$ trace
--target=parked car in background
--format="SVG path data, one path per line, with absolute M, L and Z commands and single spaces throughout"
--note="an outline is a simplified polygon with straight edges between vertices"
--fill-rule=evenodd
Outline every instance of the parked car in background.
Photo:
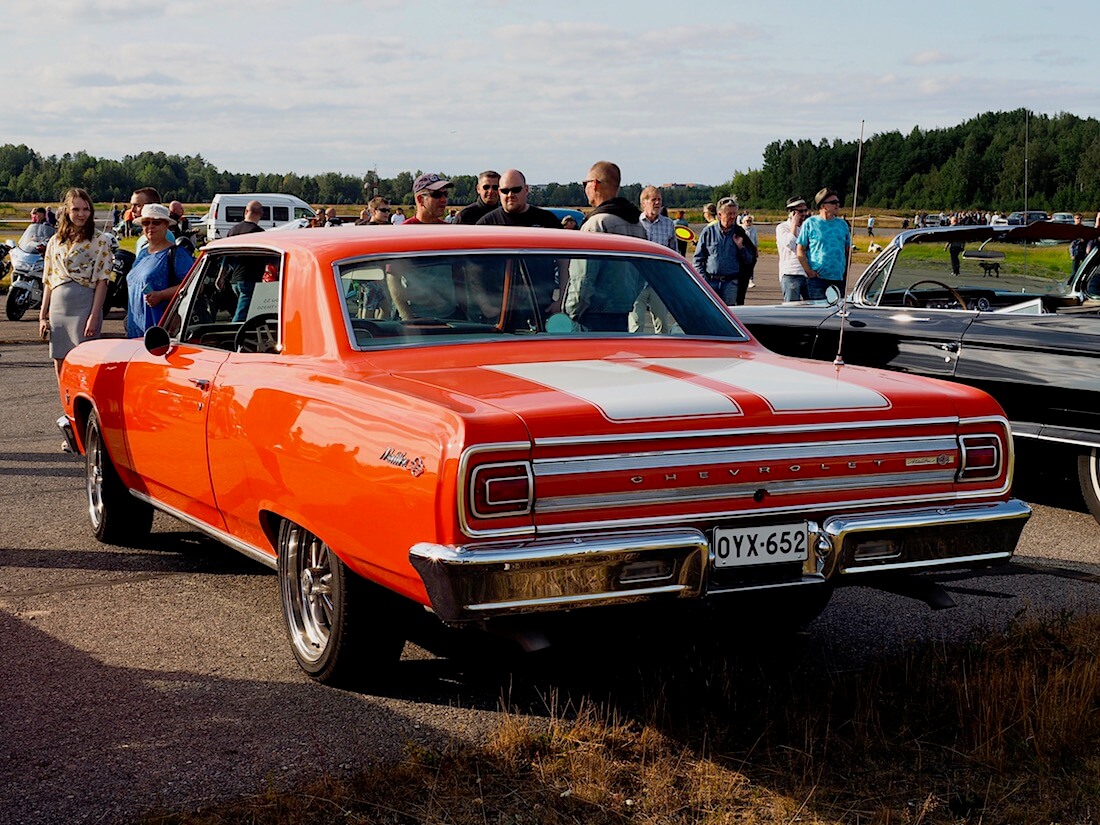
M 1050 220 L 1055 223 L 1073 224 L 1073 217 L 1074 213 L 1070 212 L 1056 212 L 1051 215 Z
M 313 208 L 296 196 L 279 193 L 232 193 L 230 194 L 217 194 L 213 197 L 205 223 L 207 232 L 206 239 L 210 241 L 225 237 L 230 229 L 236 224 L 244 220 L 244 211 L 248 202 L 259 199 L 263 209 L 259 225 L 265 229 L 270 229 L 301 219 L 312 219 L 315 213 Z
M 719 624 L 750 603 L 754 623 L 769 630 L 816 616 L 838 584 L 881 585 L 902 593 L 907 575 L 996 564 L 1010 558 L 1030 510 L 1010 495 L 1012 444 L 1003 411 L 986 393 L 960 384 L 776 356 L 755 342 L 681 256 L 647 242 L 611 234 L 485 227 L 422 227 L 264 232 L 209 243 L 164 315 L 143 340 L 86 341 L 68 355 L 60 379 L 65 437 L 86 457 L 87 511 L 97 538 L 108 543 L 142 540 L 158 509 L 277 570 L 289 645 L 302 669 L 319 681 L 379 679 L 394 668 L 416 613 L 448 623 L 540 638 L 562 613 L 581 611 L 591 634 L 607 633 L 607 619 L 649 604 L 668 616 L 704 603 Z M 665 334 L 626 332 L 635 298 L 648 285 L 670 314 Z M 263 273 L 243 314 L 226 284 L 226 272 Z
M 1046 211 L 1032 210 L 1025 212 L 1011 212 L 1008 217 L 1007 221 L 1008 225 L 1017 225 L 1028 224 L 1040 221 L 1046 221 L 1048 218 Z
M 1026 473 L 1061 462 L 1069 476 L 1076 476 L 1091 514 L 1100 522 L 1100 249 L 1094 250 L 1074 275 L 1070 275 L 1069 243 L 1077 238 L 1096 239 L 1100 232 L 1093 228 L 1043 222 L 1009 227 L 959 227 L 904 232 L 894 238 L 857 281 L 844 307 L 819 301 L 768 307 L 736 307 L 736 314 L 765 346 L 779 353 L 832 361 L 841 350 L 843 361 L 958 381 L 990 392 L 1006 410 L 1017 442 L 1023 445 L 1018 471 Z M 953 274 L 952 255 L 957 256 L 959 275 Z

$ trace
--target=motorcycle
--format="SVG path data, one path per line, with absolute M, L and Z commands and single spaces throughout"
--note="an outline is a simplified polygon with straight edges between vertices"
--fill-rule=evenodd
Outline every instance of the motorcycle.
M 9 320 L 16 321 L 21 320 L 27 310 L 40 307 L 43 296 L 43 273 L 45 244 L 39 244 L 27 251 L 16 245 L 10 245 L 8 255 L 11 267 L 11 283 L 9 287 L 6 304 L 6 315 Z

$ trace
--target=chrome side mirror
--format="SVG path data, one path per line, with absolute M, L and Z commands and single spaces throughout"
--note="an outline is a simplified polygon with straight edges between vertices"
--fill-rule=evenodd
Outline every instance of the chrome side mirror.
M 842 290 L 833 284 L 826 286 L 825 297 L 830 306 L 834 306 L 838 304 L 843 297 Z

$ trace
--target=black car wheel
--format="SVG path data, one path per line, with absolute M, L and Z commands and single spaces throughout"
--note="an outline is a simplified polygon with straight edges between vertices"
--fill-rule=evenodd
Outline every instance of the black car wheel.
M 30 301 L 30 294 L 28 290 L 22 287 L 15 286 L 9 288 L 6 304 L 6 314 L 8 319 L 12 321 L 19 321 L 23 316 L 28 308 Z
M 1089 511 L 1096 520 L 1100 522 L 1100 448 L 1094 448 L 1081 453 L 1078 458 L 1078 473 L 1081 490 Z
M 86 486 L 89 515 L 96 538 L 103 543 L 126 545 L 134 543 L 148 536 L 152 528 L 153 508 L 149 504 L 132 496 L 119 477 L 103 440 L 101 425 L 95 412 L 91 412 L 85 434 L 85 452 Z
M 363 579 L 347 568 L 326 543 L 310 532 L 292 522 L 283 522 L 278 536 L 278 571 L 284 618 L 293 653 L 302 669 L 315 680 L 323 683 L 364 685 L 384 681 L 400 658 L 405 640 L 401 618 L 405 608 L 399 597 Z

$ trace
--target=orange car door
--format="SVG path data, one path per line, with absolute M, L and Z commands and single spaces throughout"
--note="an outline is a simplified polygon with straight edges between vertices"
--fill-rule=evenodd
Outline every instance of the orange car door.
M 192 346 L 185 343 L 172 347 L 166 355 L 154 355 L 140 349 L 127 367 L 123 396 L 128 448 L 134 469 L 144 480 L 148 494 L 155 500 L 184 515 L 224 530 L 224 522 L 215 505 L 210 476 L 207 440 L 207 422 L 210 393 L 220 367 L 229 355 L 228 351 Z

